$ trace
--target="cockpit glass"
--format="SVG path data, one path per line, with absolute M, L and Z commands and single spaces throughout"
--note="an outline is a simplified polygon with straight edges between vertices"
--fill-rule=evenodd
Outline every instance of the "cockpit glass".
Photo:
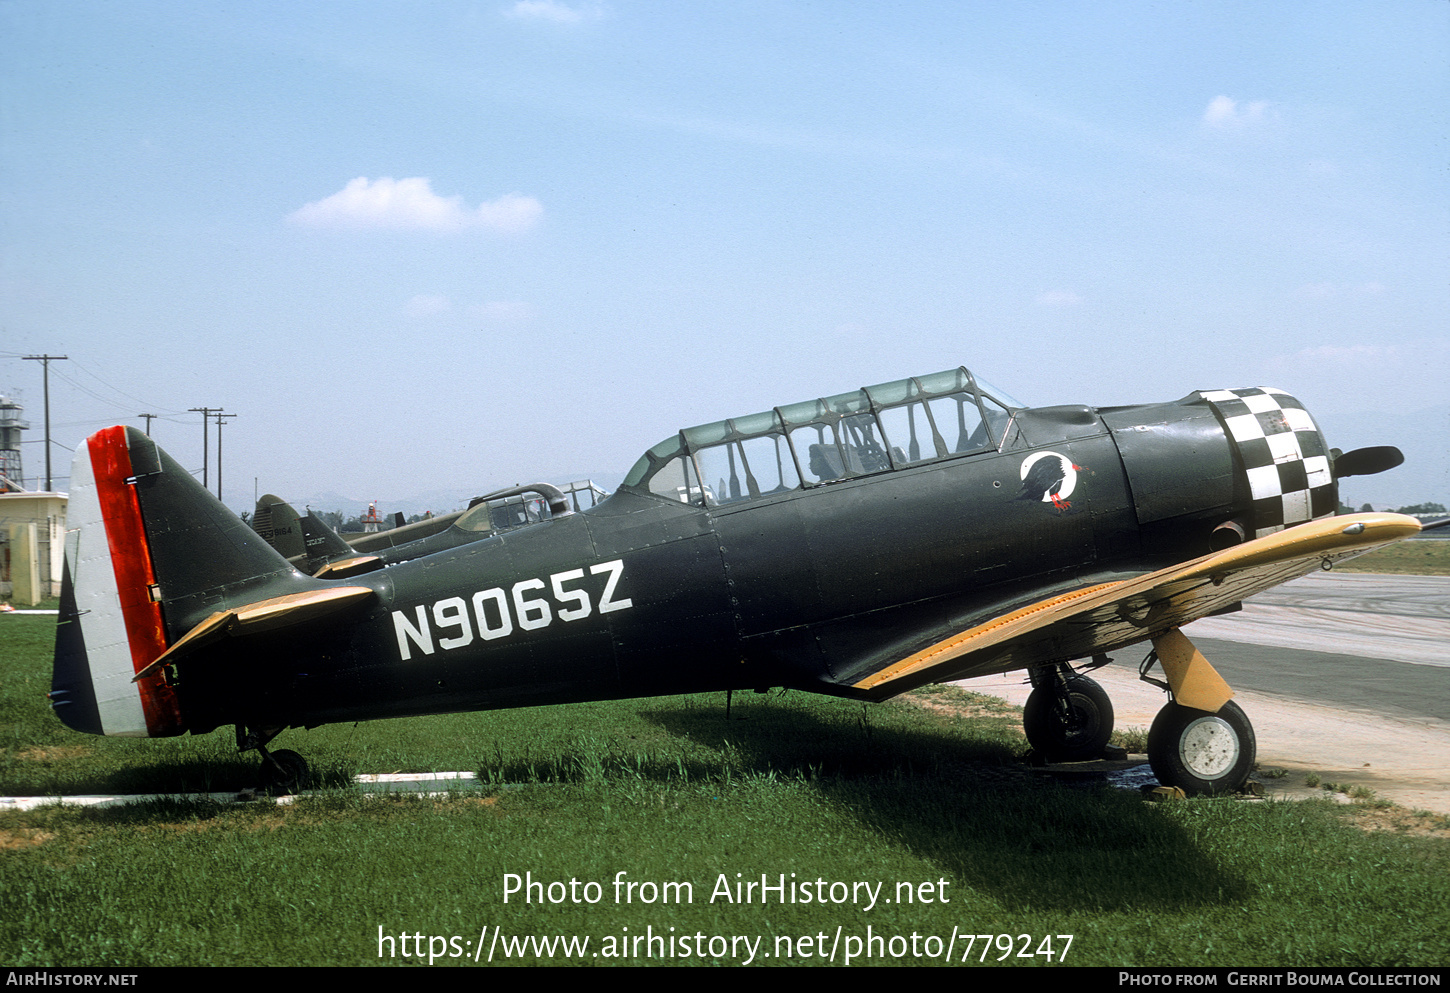
M 680 435 L 676 434 L 658 443 L 646 452 L 634 465 L 624 479 L 623 485 L 632 486 L 640 485 L 654 468 L 669 460 L 669 458 L 683 451 Z
M 693 469 L 693 463 L 688 455 L 680 455 L 664 464 L 648 478 L 648 488 L 650 492 L 671 500 L 703 506 L 704 499 Z
M 1006 392 L 978 377 L 974 377 L 979 391 L 984 396 L 998 401 L 1001 406 L 1014 409 L 1024 408 L 1028 405 L 1022 403 Z
M 970 377 L 964 368 L 959 368 L 921 377 L 915 377 L 923 392 L 932 395 L 949 394 L 969 390 L 971 386 Z
M 467 511 L 455 521 L 453 526 L 468 531 L 487 531 L 491 529 L 490 509 L 488 503 L 479 503 Z
M 880 413 L 883 430 L 891 446 L 892 461 L 897 465 L 906 465 L 937 458 L 980 451 L 993 447 L 994 439 L 984 426 L 981 413 L 973 393 L 958 393 L 947 396 L 921 400 L 884 409 Z
M 696 505 L 718 506 L 934 460 L 999 450 L 1013 409 L 1021 406 L 1010 396 L 977 380 L 965 367 L 886 383 L 828 397 L 807 400 L 768 411 L 689 428 L 655 446 L 633 467 L 623 484 Z
M 989 423 L 992 440 L 1005 450 L 1004 437 L 1011 415 L 1004 405 L 991 396 L 983 394 L 982 399 Z
M 779 433 L 765 435 L 742 439 L 699 449 L 696 454 L 707 500 L 713 506 L 795 490 L 800 483 L 790 449 Z
M 834 396 L 801 402 L 777 408 L 786 426 L 791 427 L 809 423 L 834 423 L 844 416 L 870 411 L 870 399 L 863 389 Z

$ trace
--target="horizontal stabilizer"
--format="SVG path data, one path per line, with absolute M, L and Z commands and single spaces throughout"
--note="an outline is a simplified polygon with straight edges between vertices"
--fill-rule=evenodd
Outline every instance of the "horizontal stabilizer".
M 228 636 L 241 636 L 275 630 L 304 622 L 312 622 L 376 595 L 373 590 L 365 587 L 342 587 L 290 594 L 216 612 L 201 622 L 134 677 L 134 682 L 206 645 Z
M 315 571 L 314 578 L 338 579 L 347 578 L 383 568 L 384 564 L 378 555 L 363 555 L 350 557 L 327 563 Z

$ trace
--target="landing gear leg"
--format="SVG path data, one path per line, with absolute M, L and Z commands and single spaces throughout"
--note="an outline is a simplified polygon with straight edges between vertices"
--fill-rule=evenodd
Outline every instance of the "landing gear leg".
M 1075 673 L 1065 664 L 1033 668 L 1029 673 L 1034 689 L 1024 708 L 1024 730 L 1029 742 L 1036 751 L 1052 761 L 1081 761 L 1100 758 L 1113 730 L 1114 714 L 1109 696 L 1096 681 Z
M 1256 740 L 1252 725 L 1240 707 L 1229 699 L 1233 691 L 1184 635 L 1175 629 L 1153 638 L 1154 649 L 1144 661 L 1139 677 L 1169 691 L 1172 698 L 1155 717 L 1148 736 L 1148 754 L 1151 768 L 1162 785 L 1181 788 L 1187 795 L 1218 795 L 1236 792 L 1245 785 L 1256 760 Z M 1169 682 L 1165 683 L 1146 674 L 1155 660 L 1160 663 Z
M 307 762 L 299 753 L 289 750 L 270 751 L 264 746 L 283 730 L 279 727 L 248 730 L 243 724 L 236 725 L 238 747 L 240 751 L 256 750 L 262 755 L 262 761 L 259 771 L 262 789 L 273 795 L 295 794 L 307 788 L 310 774 Z
M 309 777 L 309 768 L 302 756 L 294 751 L 284 749 L 273 752 L 264 752 L 264 759 L 261 769 L 263 776 L 263 787 L 274 795 L 285 795 L 299 793 L 307 788 Z

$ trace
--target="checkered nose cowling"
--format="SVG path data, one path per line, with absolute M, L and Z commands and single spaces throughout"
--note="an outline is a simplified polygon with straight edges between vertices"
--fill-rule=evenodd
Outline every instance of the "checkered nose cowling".
M 1200 396 L 1211 404 L 1235 448 L 1237 459 L 1247 480 L 1247 497 L 1251 504 L 1252 534 L 1257 538 L 1309 520 L 1334 515 L 1339 505 L 1328 445 L 1311 416 L 1297 398 L 1271 387 L 1200 392 Z

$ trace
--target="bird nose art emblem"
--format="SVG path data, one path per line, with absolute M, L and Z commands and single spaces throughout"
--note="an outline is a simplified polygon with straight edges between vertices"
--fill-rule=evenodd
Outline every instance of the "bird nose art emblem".
M 1022 461 L 1020 472 L 1022 487 L 1016 499 L 1050 502 L 1059 510 L 1069 509 L 1071 505 L 1067 499 L 1075 490 L 1078 467 L 1068 458 L 1056 452 L 1047 451 L 1032 454 Z

